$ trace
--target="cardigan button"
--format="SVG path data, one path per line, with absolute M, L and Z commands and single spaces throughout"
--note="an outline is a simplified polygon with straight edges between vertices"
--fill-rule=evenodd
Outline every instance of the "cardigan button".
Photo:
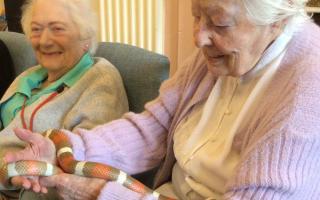
M 225 112 L 226 115 L 230 115 L 232 113 L 231 110 L 227 109 Z

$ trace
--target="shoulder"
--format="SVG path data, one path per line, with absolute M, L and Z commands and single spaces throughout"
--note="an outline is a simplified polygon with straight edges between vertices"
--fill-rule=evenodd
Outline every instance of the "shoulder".
M 320 118 L 320 80 L 319 76 L 320 72 L 320 63 L 319 59 L 320 55 L 320 51 L 315 49 L 320 49 L 320 29 L 308 21 L 301 30 L 300 32 L 295 33 L 288 46 L 287 51 L 278 69 L 264 93 L 258 109 L 255 116 L 256 120 L 252 120 L 265 128 L 269 127 L 273 131 L 272 127 L 276 127 L 280 130 L 294 130 L 306 135 L 317 135 L 320 127 L 318 122 Z M 314 31 L 314 33 L 309 33 L 309 31 Z M 253 127 L 259 125 L 253 124 Z M 259 132 L 264 133 L 264 131 Z
M 94 62 L 93 66 L 89 68 L 89 70 L 82 76 L 77 85 L 81 85 L 83 84 L 88 85 L 90 82 L 89 86 L 90 88 L 94 88 L 98 86 L 108 86 L 109 88 L 113 85 L 117 85 L 121 86 L 123 85 L 121 76 L 119 72 L 116 67 L 107 60 L 103 58 L 98 57 L 94 57 Z
M 279 74 L 282 78 L 287 78 L 293 84 L 293 88 L 302 87 L 306 90 L 311 89 L 320 89 L 320 80 L 319 76 L 320 72 L 320 60 L 319 62 L 320 54 L 320 28 L 316 25 L 310 22 L 306 22 L 299 31 L 295 33 L 288 46 L 287 51 L 280 66 L 279 70 Z
M 289 42 L 286 54 L 284 58 L 284 63 L 293 67 L 292 71 L 293 70 L 297 70 L 300 72 L 304 71 L 308 68 L 308 71 L 313 70 L 319 70 L 320 62 L 318 61 L 320 56 L 320 27 L 313 23 L 308 21 L 303 24 L 299 29 L 299 30 L 295 32 L 290 42 Z M 299 67 L 303 64 L 304 68 Z
M 16 80 L 18 80 L 29 75 L 34 72 L 42 68 L 41 67 L 40 65 L 39 65 L 35 65 L 37 66 L 33 66 L 29 68 L 28 68 L 20 74 L 17 76 Z
M 29 68 L 16 77 L 9 87 L 6 91 L 2 99 L 2 101 L 7 99 L 11 97 L 13 93 L 15 93 L 17 90 L 19 83 L 21 79 L 27 76 L 33 72 L 41 68 L 41 66 L 37 65 L 38 66 L 34 66 Z
M 107 77 L 114 76 L 120 76 L 120 74 L 117 68 L 110 62 L 104 58 L 98 57 L 94 57 L 93 60 L 94 60 L 94 64 L 93 65 L 88 71 L 89 74 L 94 74 L 96 77 L 98 74 L 98 77 L 109 76 Z
M 264 95 L 256 115 L 259 116 L 256 121 L 260 123 L 264 128 L 268 127 L 276 132 L 276 128 L 290 134 L 297 133 L 304 135 L 318 135 L 318 131 L 320 127 L 318 122 L 320 118 L 320 80 L 319 76 L 320 72 L 320 66 L 319 61 L 316 60 L 314 55 L 308 56 L 306 53 L 305 57 L 299 57 L 302 55 L 296 54 L 299 59 L 294 60 L 286 58 L 281 65 L 264 93 Z

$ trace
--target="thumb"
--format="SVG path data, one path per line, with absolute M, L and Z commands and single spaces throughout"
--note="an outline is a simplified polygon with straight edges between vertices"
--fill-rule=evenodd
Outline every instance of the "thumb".
M 34 144 L 39 142 L 42 140 L 43 136 L 40 134 L 31 132 L 30 130 L 19 128 L 15 128 L 14 131 L 16 135 L 19 139 L 28 143 Z
M 38 144 L 42 142 L 43 140 L 43 139 L 42 135 L 35 133 L 32 132 L 28 130 L 20 128 L 15 128 L 14 131 L 18 138 L 30 144 Z M 29 160 L 34 160 L 34 156 L 26 151 L 25 152 L 25 149 L 17 152 L 7 152 L 3 158 L 3 161 L 6 163 L 16 162 L 22 160 L 26 160 L 31 159 Z

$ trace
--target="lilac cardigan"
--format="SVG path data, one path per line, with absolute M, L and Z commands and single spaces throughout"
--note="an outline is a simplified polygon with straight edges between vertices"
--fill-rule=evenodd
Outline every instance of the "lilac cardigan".
M 224 199 L 319 199 L 320 195 L 320 72 L 320 28 L 308 21 L 300 31 L 295 34 L 289 44 L 288 49 L 277 71 L 267 89 L 253 118 L 245 131 L 238 132 L 234 141 L 234 148 L 239 149 L 241 158 L 235 174 L 227 183 Z M 91 131 L 79 129 L 74 133 L 66 131 L 72 141 L 77 159 L 96 161 L 106 163 L 130 173 L 138 173 L 156 166 L 162 163 L 155 181 L 156 187 L 170 179 L 172 167 L 175 162 L 172 137 L 175 129 L 180 120 L 186 116 L 194 105 L 207 99 L 209 93 L 214 85 L 216 78 L 208 72 L 203 56 L 198 50 L 174 76 L 162 84 L 159 97 L 145 105 L 145 111 L 139 114 L 129 113 L 125 114 L 123 118 L 97 127 Z M 108 182 L 100 193 L 99 199 L 147 199 L 113 182 Z

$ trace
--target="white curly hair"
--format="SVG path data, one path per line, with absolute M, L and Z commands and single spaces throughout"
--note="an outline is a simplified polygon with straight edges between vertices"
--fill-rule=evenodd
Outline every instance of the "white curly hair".
M 311 19 L 306 12 L 305 7 L 308 0 L 242 0 L 243 3 L 246 9 L 249 17 L 255 24 L 260 25 L 266 25 L 270 24 L 286 19 L 287 21 L 286 28 L 292 30 L 296 30 L 297 26 L 302 22 L 306 20 Z
M 72 20 L 78 28 L 80 33 L 80 40 L 89 40 L 89 51 L 92 55 L 96 51 L 97 45 L 97 37 L 96 39 L 97 31 L 97 19 L 96 15 L 92 10 L 90 3 L 90 0 L 53 0 L 55 1 L 59 1 L 63 4 L 70 14 Z M 21 21 L 22 27 L 24 32 L 29 39 L 31 30 L 31 22 L 32 18 L 33 8 L 37 0 L 27 0 L 22 9 L 22 16 Z

